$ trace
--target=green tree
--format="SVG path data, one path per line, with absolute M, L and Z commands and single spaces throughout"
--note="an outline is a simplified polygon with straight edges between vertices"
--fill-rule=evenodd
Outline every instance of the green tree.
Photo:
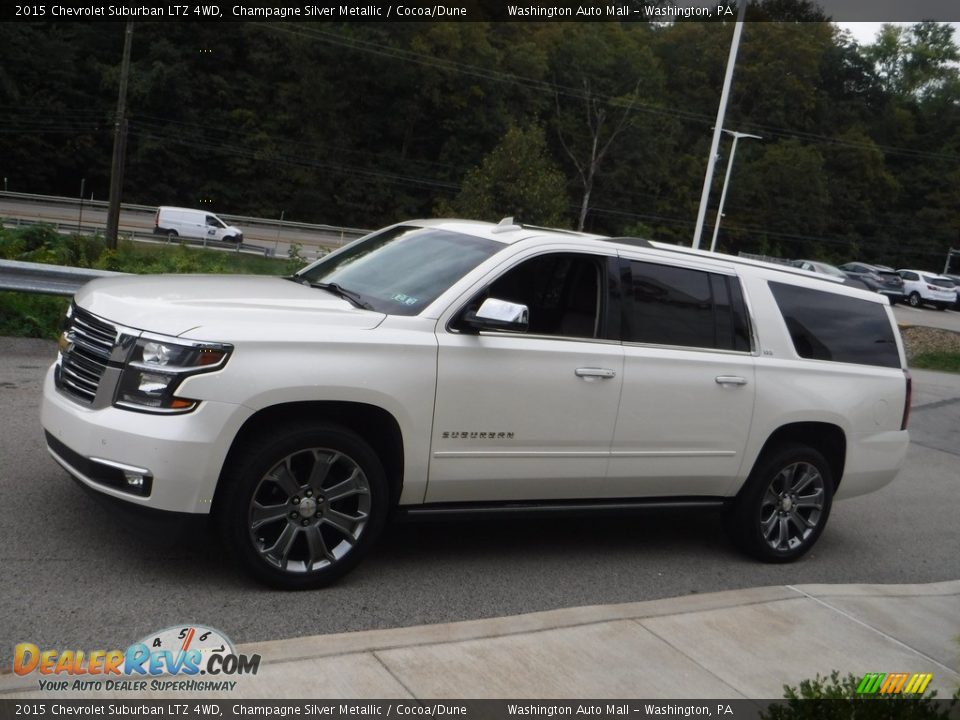
M 874 43 L 864 47 L 864 55 L 873 62 L 886 89 L 890 92 L 905 97 L 909 96 L 922 99 L 943 91 L 955 94 L 958 88 L 958 74 L 957 63 L 960 59 L 960 51 L 953 38 L 953 29 L 949 24 L 924 21 L 905 28 L 889 24 L 883 25 Z
M 555 128 L 561 147 L 572 165 L 580 188 L 580 200 L 576 228 L 583 231 L 601 172 L 607 170 L 615 150 L 655 128 L 654 117 L 662 117 L 665 113 L 657 106 L 663 79 L 649 42 L 651 30 L 644 24 L 628 30 L 617 23 L 560 24 L 551 40 L 551 70 L 555 83 Z
M 460 194 L 450 203 L 439 203 L 438 213 L 494 221 L 511 214 L 519 221 L 540 225 L 563 226 L 567 202 L 564 177 L 549 156 L 544 131 L 539 125 L 525 128 L 511 127 L 496 148 L 485 157 L 480 165 L 467 173 Z
M 770 254 L 791 258 L 821 254 L 824 250 L 820 241 L 826 229 L 829 202 L 823 158 L 816 148 L 792 139 L 775 143 L 764 143 L 762 148 L 753 148 L 760 156 L 752 162 L 745 158 L 739 169 L 736 184 L 729 190 L 726 218 L 721 228 L 722 243 L 729 250 L 736 251 L 750 244 Z

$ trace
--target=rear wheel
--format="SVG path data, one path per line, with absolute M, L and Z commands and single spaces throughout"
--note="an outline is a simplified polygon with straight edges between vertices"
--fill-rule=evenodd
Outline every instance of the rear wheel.
M 778 447 L 761 457 L 742 490 L 726 514 L 728 532 L 742 551 L 767 562 L 789 562 L 801 557 L 816 543 L 826 524 L 831 510 L 834 483 L 830 466 L 820 452 L 806 445 L 790 443 Z
M 387 483 L 382 465 L 370 446 L 351 431 L 336 425 L 317 423 L 312 425 L 280 427 L 234 460 L 223 479 L 225 496 L 219 517 L 223 539 L 242 566 L 258 580 L 274 587 L 291 590 L 316 588 L 327 585 L 353 568 L 372 546 L 383 527 L 388 507 Z
M 178 237 L 178 232 L 172 229 L 171 229 L 166 231 L 166 237 L 170 240 L 172 240 Z
M 936 305 L 936 309 L 939 311 L 945 311 L 949 305 L 944 303 L 939 303 L 937 304 Z

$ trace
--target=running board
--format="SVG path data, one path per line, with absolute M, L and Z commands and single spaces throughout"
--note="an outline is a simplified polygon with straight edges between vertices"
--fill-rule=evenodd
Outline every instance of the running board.
M 678 509 L 718 509 L 724 506 L 726 499 L 717 497 L 699 498 L 618 499 L 591 501 L 534 501 L 482 503 L 433 503 L 411 506 L 401 506 L 395 509 L 398 515 L 413 519 L 439 518 L 489 514 L 512 516 L 542 516 L 632 513 L 647 510 Z

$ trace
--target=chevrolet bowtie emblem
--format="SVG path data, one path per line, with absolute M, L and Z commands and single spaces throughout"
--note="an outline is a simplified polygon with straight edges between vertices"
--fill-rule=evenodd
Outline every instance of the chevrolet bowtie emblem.
M 61 334 L 58 345 L 61 353 L 65 355 L 73 351 L 75 344 L 75 336 L 73 332 L 69 331 Z

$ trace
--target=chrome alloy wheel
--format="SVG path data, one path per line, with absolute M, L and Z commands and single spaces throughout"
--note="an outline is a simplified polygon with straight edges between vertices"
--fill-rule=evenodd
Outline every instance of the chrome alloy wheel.
M 802 546 L 818 527 L 825 504 L 825 490 L 824 479 L 817 467 L 807 462 L 796 462 L 785 467 L 775 475 L 765 491 L 760 507 L 760 530 L 764 540 L 774 551 L 788 551 Z
M 351 552 L 366 528 L 371 508 L 370 484 L 367 477 L 357 462 L 342 452 L 325 448 L 314 448 L 295 451 L 275 464 L 258 482 L 249 505 L 248 526 L 254 548 L 267 563 L 286 572 L 305 573 L 331 566 Z

